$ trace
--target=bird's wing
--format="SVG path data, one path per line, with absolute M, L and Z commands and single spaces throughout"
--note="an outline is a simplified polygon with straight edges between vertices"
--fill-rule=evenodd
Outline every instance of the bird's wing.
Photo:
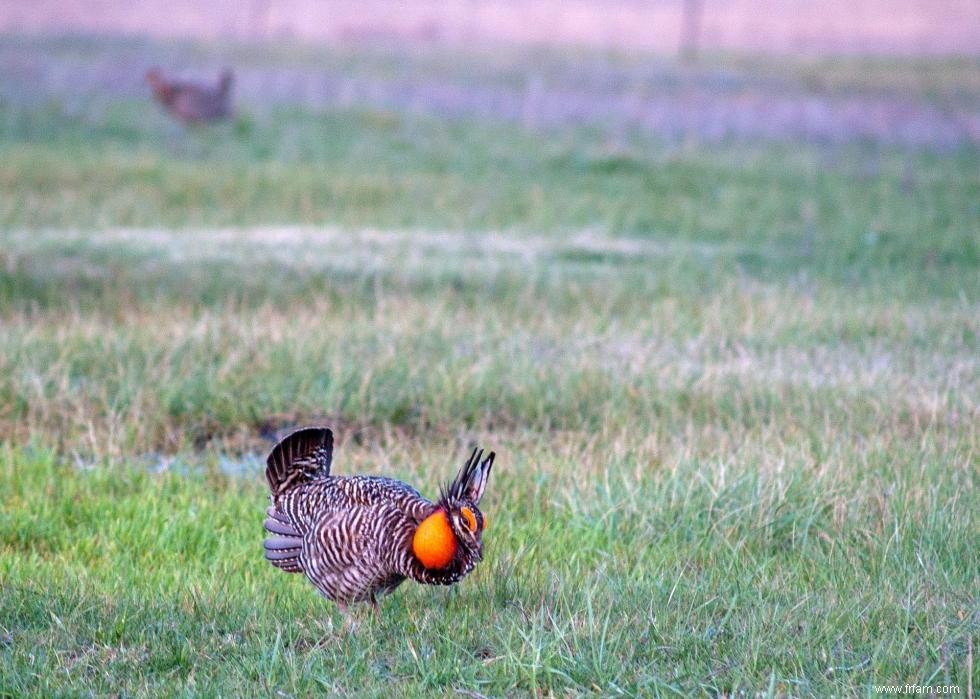
M 401 481 L 385 477 L 373 476 L 353 476 L 355 477 L 338 478 L 335 482 L 335 496 L 339 502 L 342 497 L 344 506 L 389 506 L 398 510 L 411 519 L 418 521 L 431 511 L 432 503 L 423 497 L 416 489 Z

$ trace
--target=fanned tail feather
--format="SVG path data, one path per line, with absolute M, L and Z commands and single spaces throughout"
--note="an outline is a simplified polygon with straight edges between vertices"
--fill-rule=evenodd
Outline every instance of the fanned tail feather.
M 266 477 L 274 498 L 284 492 L 297 485 L 314 479 L 329 476 L 332 459 L 333 441 L 332 431 L 325 427 L 308 427 L 295 431 L 284 438 L 274 447 L 267 460 Z

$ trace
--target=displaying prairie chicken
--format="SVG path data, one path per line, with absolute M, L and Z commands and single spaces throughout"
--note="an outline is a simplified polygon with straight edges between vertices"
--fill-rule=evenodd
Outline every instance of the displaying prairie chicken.
M 271 490 L 272 506 L 267 509 L 265 556 L 274 566 L 291 573 L 303 573 L 324 596 L 345 608 L 348 603 L 366 601 L 377 607 L 377 597 L 391 592 L 406 579 L 429 585 L 452 585 L 466 576 L 482 558 L 482 535 L 487 520 L 477 506 L 484 492 L 496 453 L 492 452 L 484 459 L 482 450 L 475 449 L 454 480 L 441 493 L 439 500 L 433 503 L 410 486 L 398 480 L 377 476 L 334 476 L 330 474 L 333 446 L 333 432 L 324 426 L 299 429 L 278 442 L 267 459 L 266 476 Z

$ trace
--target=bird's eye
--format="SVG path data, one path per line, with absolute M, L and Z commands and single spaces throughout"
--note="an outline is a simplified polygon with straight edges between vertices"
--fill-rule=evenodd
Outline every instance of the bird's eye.
M 466 522 L 468 527 L 471 532 L 475 533 L 477 529 L 477 520 L 473 511 L 467 507 L 461 507 L 460 513 Z

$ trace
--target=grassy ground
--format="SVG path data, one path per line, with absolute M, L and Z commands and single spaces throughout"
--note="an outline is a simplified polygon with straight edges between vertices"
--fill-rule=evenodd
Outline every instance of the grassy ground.
M 525 129 L 496 121 L 443 121 L 391 113 L 278 110 L 213 129 L 183 133 L 143 103 L 118 99 L 95 120 L 74 118 L 57 104 L 0 104 L 0 694 L 437 695 L 770 693 L 776 695 L 872 694 L 876 684 L 976 685 L 980 620 L 977 500 L 980 160 L 974 148 L 937 152 L 851 146 L 661 143 L 653 135 Z M 351 636 L 339 631 L 339 615 L 300 578 L 281 574 L 261 561 L 262 459 L 277 429 L 320 420 L 333 424 L 339 437 L 336 471 L 394 474 L 433 494 L 475 441 L 500 454 L 485 502 L 489 521 L 486 560 L 467 581 L 450 591 L 406 585 Z

